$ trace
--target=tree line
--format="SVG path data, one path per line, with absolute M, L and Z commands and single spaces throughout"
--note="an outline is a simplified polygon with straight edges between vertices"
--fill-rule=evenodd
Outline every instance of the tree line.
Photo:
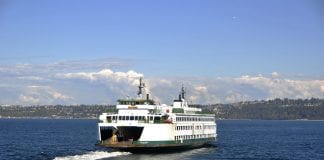
M 324 99 L 310 98 L 312 99 L 289 99 L 280 99 L 253 101 L 249 101 L 227 104 L 207 104 L 203 105 L 199 104 L 193 105 L 189 105 L 195 107 L 202 108 L 202 113 L 215 114 L 216 118 L 221 119 L 256 119 L 279 120 L 292 120 L 299 119 L 320 120 L 324 120 Z M 101 113 L 106 112 L 115 111 L 115 105 L 45 105 L 43 106 L 0 106 L 0 118 L 75 118 L 97 118 Z
M 217 118 L 224 119 L 256 119 L 279 120 L 292 120 L 299 119 L 320 120 L 324 120 L 324 99 L 310 98 L 312 99 L 277 99 L 270 100 L 266 101 L 265 100 L 257 101 L 253 101 L 241 102 L 229 104 L 221 104 L 199 105 L 195 106 L 202 108 L 204 112 L 214 113 Z

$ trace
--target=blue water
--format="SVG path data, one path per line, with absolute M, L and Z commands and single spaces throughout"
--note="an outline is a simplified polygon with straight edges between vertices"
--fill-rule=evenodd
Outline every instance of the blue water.
M 133 154 L 125 152 L 119 152 L 94 146 L 97 140 L 97 133 L 96 120 L 61 120 L 39 119 L 0 119 L 0 159 L 59 159 L 132 159 L 136 160 L 141 159 L 154 159 L 163 160 L 182 159 L 180 160 L 191 159 L 270 159 L 294 159 L 298 160 L 311 159 L 324 159 L 324 121 L 272 121 L 250 120 L 224 120 L 218 121 L 218 139 L 215 143 L 217 147 L 203 148 L 180 152 L 167 154 Z

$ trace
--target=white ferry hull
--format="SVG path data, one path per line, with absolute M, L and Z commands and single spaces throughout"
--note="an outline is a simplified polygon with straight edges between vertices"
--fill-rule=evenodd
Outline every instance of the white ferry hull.
M 101 137 L 101 141 L 96 145 L 123 151 L 134 152 L 152 152 L 156 151 L 159 152 L 163 151 L 168 152 L 173 151 L 190 149 L 195 148 L 201 148 L 199 147 L 214 145 L 217 137 L 204 137 L 192 139 L 174 139 L 175 135 L 178 135 L 174 129 L 178 124 L 147 124 L 128 126 L 130 125 L 108 125 L 104 123 L 99 123 L 99 136 Z M 114 139 L 113 134 L 114 130 L 118 130 L 124 137 L 120 139 L 117 135 Z M 105 128 L 107 133 L 103 134 L 102 128 Z

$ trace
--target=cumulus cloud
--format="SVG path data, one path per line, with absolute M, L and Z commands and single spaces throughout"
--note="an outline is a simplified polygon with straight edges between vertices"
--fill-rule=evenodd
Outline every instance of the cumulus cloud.
M 195 89 L 196 91 L 204 93 L 208 92 L 207 87 L 205 86 L 196 86 Z
M 32 96 L 20 95 L 19 98 L 19 100 L 25 103 L 30 104 L 38 104 L 40 101 L 41 100 Z
M 272 77 L 279 77 L 279 73 L 277 72 L 272 72 L 271 76 L 272 74 Z
M 58 103 L 58 104 L 62 103 L 71 102 L 70 100 L 73 100 L 73 98 L 69 96 L 65 95 L 61 93 L 49 86 L 26 86 L 22 91 L 21 90 L 22 94 L 20 94 L 19 99 L 22 103 L 28 105 L 47 104 L 53 104 Z
M 61 81 L 65 81 L 77 83 L 82 83 L 85 87 L 87 86 L 91 88 L 96 92 L 97 96 L 94 100 L 97 103 L 115 103 L 117 98 L 124 98 L 128 96 L 135 96 L 137 87 L 139 83 L 139 78 L 145 76 L 142 74 L 131 70 L 124 72 L 118 71 L 114 71 L 110 69 L 104 69 L 94 72 L 84 72 L 62 73 L 58 73 L 55 77 Z M 98 88 L 101 91 L 98 94 Z M 146 85 L 148 90 L 149 86 L 150 85 Z M 79 93 L 77 96 L 81 96 Z M 82 87 L 78 89 L 85 88 Z
M 320 87 L 320 92 L 324 93 L 324 85 L 323 85 L 321 86 Z
M 45 104 L 114 104 L 118 98 L 124 98 L 127 96 L 136 96 L 137 87 L 139 82 L 139 77 L 144 77 L 144 74 L 133 70 L 125 71 L 117 71 L 109 67 L 122 64 L 108 63 L 95 65 L 91 62 L 86 63 L 90 69 L 77 66 L 82 66 L 82 62 L 77 61 L 70 64 L 64 62 L 44 65 L 39 65 L 21 64 L 13 66 L 8 66 L 0 65 L 0 105 L 7 104 L 20 104 L 24 105 Z M 151 94 L 151 97 L 159 103 L 164 103 L 169 104 L 178 97 L 182 84 L 184 84 L 187 93 L 187 97 L 190 102 L 203 104 L 222 103 L 229 103 L 241 101 L 281 98 L 324 98 L 324 80 L 304 80 L 288 78 L 278 72 L 274 72 L 270 74 L 248 75 L 233 78 L 229 77 L 161 77 L 145 77 L 146 92 Z
M 235 79 L 237 83 L 244 84 L 248 85 L 255 88 L 256 89 L 265 93 L 267 93 L 267 97 L 263 97 L 266 99 L 281 98 L 304 98 L 319 97 L 323 97 L 323 94 L 319 93 L 318 90 L 319 87 L 324 84 L 324 80 L 295 80 L 282 78 L 272 77 L 257 76 L 255 77 L 247 76 L 243 76 Z
M 129 81 L 133 82 L 134 79 L 139 79 L 137 78 L 143 77 L 143 74 L 139 73 L 136 72 L 131 70 L 127 72 L 113 72 L 112 70 L 108 69 L 103 69 L 103 70 L 96 72 L 83 72 L 73 73 L 57 74 L 58 79 L 59 78 L 78 79 L 83 79 L 93 81 L 95 81 L 103 79 L 111 79 L 117 81 Z
M 269 77 L 262 75 L 250 76 L 252 75 L 247 75 L 235 78 L 202 78 L 204 77 L 196 78 L 182 78 L 183 81 L 186 81 L 185 86 L 187 90 L 188 96 L 194 103 L 229 103 L 241 101 L 266 99 L 283 98 L 309 98 L 313 97 L 320 98 L 324 98 L 324 80 L 297 80 L 284 78 L 277 73 Z M 178 79 L 168 79 L 170 86 L 154 78 L 153 80 L 154 86 L 151 86 L 152 94 L 158 95 L 161 101 L 167 102 L 171 100 L 172 96 L 176 99 L 177 92 L 174 91 L 179 90 L 181 86 Z
M 61 103 L 65 104 L 78 103 L 100 103 L 101 100 L 106 102 L 103 97 L 107 98 L 109 96 L 102 94 L 95 97 L 90 95 L 86 96 L 85 95 L 88 91 L 93 92 L 98 92 L 103 93 L 103 89 L 89 85 L 83 86 L 79 83 L 74 83 L 73 80 L 57 78 L 58 73 L 62 75 L 65 73 L 87 73 L 96 70 L 102 70 L 102 72 L 97 75 L 102 75 L 106 74 L 104 68 L 115 68 L 128 66 L 133 61 L 125 59 L 117 59 L 107 58 L 105 59 L 71 61 L 63 61 L 54 63 L 42 64 L 0 64 L 0 105 L 7 104 L 18 104 L 25 105 L 38 103 L 41 104 L 48 104 Z M 31 92 L 37 89 L 44 92 L 44 97 Z M 73 102 L 71 99 L 72 97 L 77 97 Z M 44 88 L 35 86 L 49 86 Z M 90 98 L 95 101 L 90 102 Z M 118 73 L 114 74 L 118 76 Z M 34 86 L 34 88 L 30 87 Z

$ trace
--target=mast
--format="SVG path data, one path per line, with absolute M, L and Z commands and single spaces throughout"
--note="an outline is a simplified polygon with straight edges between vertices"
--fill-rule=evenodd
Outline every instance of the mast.
M 185 94 L 184 85 L 182 84 L 181 94 L 181 98 L 184 99 L 185 99 Z
M 142 77 L 140 77 L 139 82 L 140 82 L 138 87 L 139 91 L 138 89 L 138 94 L 137 94 L 139 98 L 142 98 L 143 90 L 143 89 L 145 86 L 144 82 L 143 84 L 142 81 Z

